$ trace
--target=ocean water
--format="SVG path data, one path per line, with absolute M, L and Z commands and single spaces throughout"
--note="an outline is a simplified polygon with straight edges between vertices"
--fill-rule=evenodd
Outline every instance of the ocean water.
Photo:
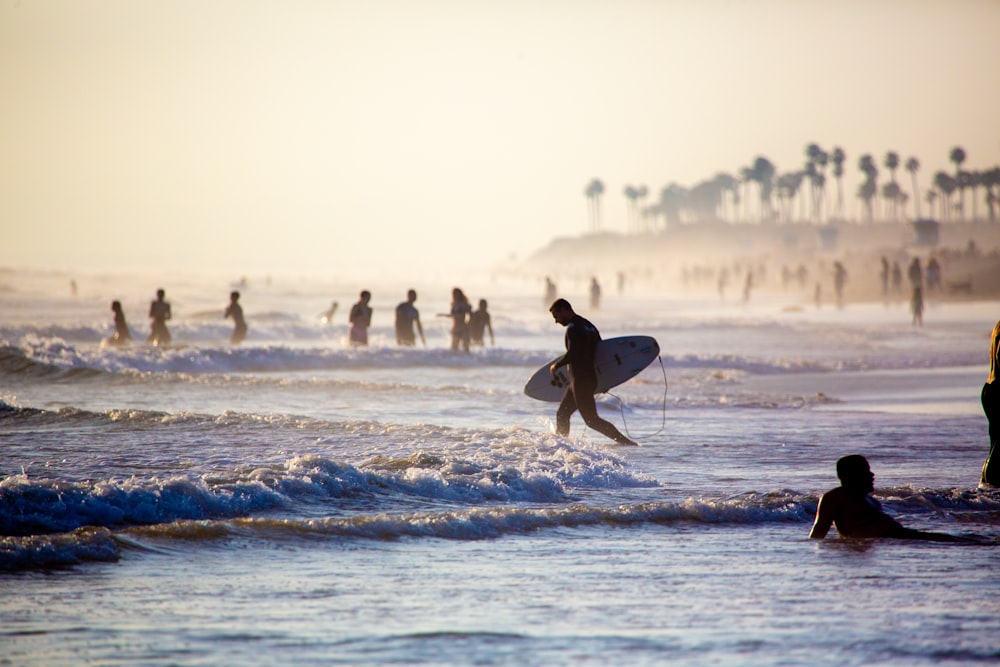
M 497 345 L 462 354 L 448 350 L 447 304 L 451 283 L 350 285 L 313 278 L 252 278 L 240 289 L 251 333 L 239 348 L 228 345 L 231 323 L 221 318 L 232 281 L 204 276 L 83 275 L 6 269 L 0 279 L 0 665 L 358 665 L 919 665 L 996 663 L 999 658 L 1000 491 L 976 487 L 989 442 L 978 396 L 988 368 L 988 335 L 1000 312 L 997 303 L 939 303 L 930 298 L 923 328 L 912 328 L 905 304 L 853 304 L 843 309 L 800 306 L 793 295 L 761 295 L 745 306 L 704 294 L 663 294 L 647 286 L 607 295 L 599 311 L 586 307 L 585 284 L 569 284 L 565 295 L 608 336 L 647 334 L 658 338 L 662 359 L 598 403 L 601 413 L 641 442 L 638 448 L 616 446 L 574 419 L 569 438 L 553 434 L 554 406 L 522 395 L 525 379 L 562 351 L 563 329 L 551 321 L 536 281 L 470 279 L 465 292 L 490 301 Z M 833 463 L 848 452 L 868 455 L 876 476 L 876 498 L 906 526 L 983 538 L 984 545 L 807 538 L 819 494 L 837 485 Z M 402 350 L 392 343 L 392 308 L 415 286 L 428 346 Z M 172 349 L 145 346 L 147 304 L 160 285 L 173 305 Z M 347 312 L 361 286 L 372 290 L 375 315 L 368 349 L 346 346 Z M 101 345 L 112 332 L 110 301 L 121 298 L 137 343 L 119 350 Z M 318 318 L 334 298 L 341 305 L 331 325 Z

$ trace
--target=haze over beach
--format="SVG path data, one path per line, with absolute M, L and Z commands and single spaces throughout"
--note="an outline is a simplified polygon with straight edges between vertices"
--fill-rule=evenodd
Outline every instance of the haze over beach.
M 918 158 L 924 188 L 937 171 L 955 172 L 948 153 L 957 145 L 967 152 L 966 170 L 1000 165 L 999 91 L 990 71 L 1000 60 L 1000 4 L 991 0 L 841 1 L 568 2 L 132 2 L 125 0 L 74 3 L 1 0 L 0 5 L 0 85 L 5 93 L 0 115 L 0 266 L 79 270 L 226 271 L 235 274 L 292 271 L 355 278 L 420 275 L 517 262 L 558 237 L 581 235 L 588 228 L 586 186 L 595 177 L 604 183 L 602 230 L 626 232 L 625 186 L 646 184 L 653 196 L 670 182 L 689 187 L 720 172 L 734 173 L 764 155 L 782 172 L 801 168 L 807 144 L 844 148 L 848 217 L 857 216 L 858 156 L 869 152 L 880 165 L 887 150 Z
M 352 0 L 0 0 L 0 592 L 0 663 L 22 665 L 645 665 L 817 666 L 997 664 L 1000 510 L 991 365 L 1000 297 L 999 0 Z M 836 461 L 861 453 L 876 477 L 845 504 Z M 583 400 L 591 344 L 595 374 L 629 379 Z M 547 377 L 566 359 L 575 378 L 568 389 Z M 873 521 L 861 533 L 851 504 Z

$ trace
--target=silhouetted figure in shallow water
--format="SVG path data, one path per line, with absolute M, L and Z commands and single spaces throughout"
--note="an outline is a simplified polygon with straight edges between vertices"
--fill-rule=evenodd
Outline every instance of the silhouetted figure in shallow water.
M 449 317 L 453 320 L 451 334 L 451 349 L 455 351 L 460 349 L 465 352 L 470 352 L 470 337 L 469 320 L 472 313 L 472 309 L 468 299 L 462 290 L 457 287 L 452 289 L 452 299 L 449 313 L 438 314 L 442 317 Z
M 842 457 L 836 464 L 837 475 L 841 482 L 841 486 L 826 492 L 820 499 L 814 524 L 810 533 L 809 538 L 820 539 L 826 536 L 831 526 L 835 526 L 840 536 L 847 538 L 889 538 L 912 539 L 948 542 L 966 542 L 975 540 L 939 533 L 918 531 L 906 528 L 884 512 L 879 502 L 869 495 L 874 489 L 874 477 L 866 457 L 855 454 Z
M 888 259 L 882 255 L 881 260 L 880 279 L 881 293 L 884 301 L 888 302 L 889 296 L 890 272 L 890 265 Z
M 543 297 L 543 303 L 547 305 L 556 299 L 558 290 L 556 285 L 549 276 L 545 276 L 545 289 Z
M 126 321 L 122 306 L 119 300 L 114 300 L 111 305 L 111 309 L 114 314 L 114 319 L 115 333 L 105 342 L 109 345 L 116 346 L 123 346 L 128 344 L 132 341 L 132 337 Z
M 323 313 L 320 316 L 321 321 L 326 324 L 332 324 L 334 315 L 339 305 L 337 301 L 333 301 L 329 309 L 328 309 Z
M 836 300 L 838 308 L 842 308 L 844 304 L 843 292 L 847 279 L 847 273 L 846 269 L 840 261 L 834 261 L 834 287 Z
M 910 264 L 907 271 L 908 278 L 911 284 L 911 287 L 923 286 L 924 280 L 923 270 L 921 264 L 920 259 L 915 257 Z
M 899 296 L 902 291 L 902 271 L 899 263 L 894 261 L 892 265 L 891 277 L 893 294 Z
M 417 298 L 416 290 L 410 289 L 407 293 L 407 299 L 397 305 L 395 313 L 395 328 L 397 344 L 403 346 L 415 346 L 416 336 L 418 333 L 422 343 L 426 347 L 426 342 L 419 316 L 419 311 L 414 305 Z
M 367 331 L 370 326 L 373 309 L 368 305 L 372 295 L 367 289 L 360 292 L 358 303 L 353 304 L 349 317 L 349 321 L 351 325 L 349 333 L 349 340 L 351 345 L 358 346 L 368 346 L 368 340 Z
M 924 309 L 924 305 L 923 292 L 921 286 L 914 286 L 910 304 L 912 316 L 912 325 L 923 327 L 923 322 L 922 316 Z
M 172 339 L 166 323 L 172 316 L 170 303 L 165 301 L 165 292 L 162 288 L 157 290 L 155 300 L 151 302 L 149 316 L 152 320 L 151 329 L 151 333 L 146 341 L 155 346 L 165 346 L 170 344 Z
M 982 469 L 981 483 L 1000 488 L 1000 382 L 997 377 L 1000 373 L 1000 320 L 994 327 L 991 335 L 990 352 L 990 371 L 981 393 L 981 401 L 984 412 L 988 420 L 988 431 L 990 442 L 990 451 Z
M 578 410 L 588 426 L 621 444 L 630 445 L 637 444 L 619 431 L 615 426 L 598 415 L 594 396 L 597 384 L 595 361 L 596 348 L 601 339 L 600 333 L 592 323 L 575 313 L 570 303 L 564 299 L 557 299 L 549 309 L 556 323 L 566 327 L 565 341 L 566 351 L 565 355 L 551 364 L 550 371 L 554 377 L 559 367 L 568 366 L 570 381 L 557 410 L 556 429 L 558 434 L 564 436 L 569 435 L 571 415 Z
M 488 331 L 490 338 L 490 346 L 495 345 L 494 334 L 491 321 L 491 316 L 487 309 L 489 305 L 485 299 L 480 299 L 478 303 L 478 308 L 472 312 L 469 318 L 470 341 L 472 345 L 484 346 L 484 335 Z
M 230 302 L 225 311 L 224 318 L 232 318 L 234 322 L 234 330 L 231 336 L 231 342 L 234 346 L 240 344 L 246 337 L 248 327 L 245 321 L 242 307 L 238 302 L 241 294 L 237 291 L 233 291 L 230 295 Z
M 600 308 L 602 294 L 600 285 L 596 277 L 592 277 L 590 285 L 590 306 L 592 310 L 596 310 Z

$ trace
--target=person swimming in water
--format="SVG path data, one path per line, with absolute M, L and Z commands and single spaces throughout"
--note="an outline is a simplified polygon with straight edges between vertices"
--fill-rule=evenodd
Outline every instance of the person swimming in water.
M 418 333 L 422 343 L 426 348 L 426 342 L 419 316 L 419 312 L 414 304 L 417 298 L 417 293 L 413 288 L 407 291 L 407 299 L 397 305 L 395 313 L 395 328 L 397 344 L 403 346 L 415 346 L 416 336 Z
M 109 345 L 116 346 L 121 346 L 129 344 L 132 340 L 132 336 L 128 327 L 121 303 L 117 300 L 114 300 L 111 305 L 111 309 L 114 314 L 114 319 L 115 333 L 105 342 Z
M 351 325 L 349 333 L 350 344 L 356 346 L 368 346 L 368 340 L 367 331 L 370 326 L 373 309 L 368 305 L 371 298 L 371 294 L 367 289 L 360 292 L 359 301 L 352 306 L 349 317 L 349 321 Z
M 234 322 L 234 330 L 231 336 L 231 342 L 234 346 L 240 344 L 246 337 L 248 327 L 245 321 L 242 308 L 238 302 L 241 294 L 237 291 L 232 291 L 230 297 L 230 302 L 225 311 L 224 318 L 232 318 Z
M 151 332 L 146 341 L 155 346 L 165 346 L 170 344 L 172 339 L 166 323 L 172 316 L 170 303 L 165 301 L 165 290 L 161 288 L 156 291 L 156 299 L 150 303 L 149 317 L 152 319 Z
M 490 345 L 494 347 L 495 343 L 494 334 L 491 322 L 491 316 L 487 309 L 488 305 L 486 299 L 480 299 L 478 303 L 478 308 L 472 312 L 469 318 L 469 322 L 470 340 L 472 345 L 484 346 L 484 334 L 488 331 L 490 338 Z
M 825 493 L 820 497 L 814 524 L 808 537 L 819 540 L 826 536 L 831 526 L 835 526 L 839 535 L 845 538 L 891 538 L 951 542 L 964 542 L 973 540 L 946 534 L 920 531 L 906 528 L 883 511 L 880 503 L 869 495 L 874 491 L 874 475 L 865 456 L 854 454 L 840 458 L 836 465 L 837 475 L 842 485 Z
M 467 353 L 470 351 L 470 339 L 469 320 L 472 310 L 467 297 L 460 288 L 456 287 L 452 289 L 452 299 L 449 313 L 438 313 L 439 317 L 448 317 L 452 319 L 451 342 L 451 350 L 456 351 L 461 350 Z
M 568 366 L 570 380 L 557 411 L 556 420 L 556 430 L 559 435 L 568 436 L 570 428 L 570 416 L 578 410 L 587 425 L 617 442 L 626 445 L 638 445 L 622 434 L 615 426 L 598 415 L 594 395 L 598 383 L 594 361 L 596 348 L 601 339 L 600 333 L 593 324 L 575 312 L 567 300 L 559 297 L 549 309 L 556 323 L 566 327 L 565 342 L 567 352 L 562 357 L 551 364 L 550 372 L 554 377 L 560 367 Z
M 338 301 L 333 301 L 331 305 L 327 310 L 320 314 L 320 320 L 325 324 L 332 324 L 334 315 L 339 305 Z

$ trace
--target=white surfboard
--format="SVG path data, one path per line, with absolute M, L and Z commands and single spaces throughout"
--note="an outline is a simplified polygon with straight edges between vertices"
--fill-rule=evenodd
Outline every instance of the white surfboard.
M 605 339 L 599 342 L 595 354 L 595 365 L 597 373 L 597 383 L 595 394 L 603 393 L 614 387 L 623 383 L 637 375 L 659 356 L 659 347 L 657 341 L 650 336 L 636 335 Z M 560 368 L 554 377 L 549 371 L 552 361 L 535 372 L 524 387 L 524 393 L 529 397 L 544 401 L 560 402 L 569 381 L 566 367 Z

